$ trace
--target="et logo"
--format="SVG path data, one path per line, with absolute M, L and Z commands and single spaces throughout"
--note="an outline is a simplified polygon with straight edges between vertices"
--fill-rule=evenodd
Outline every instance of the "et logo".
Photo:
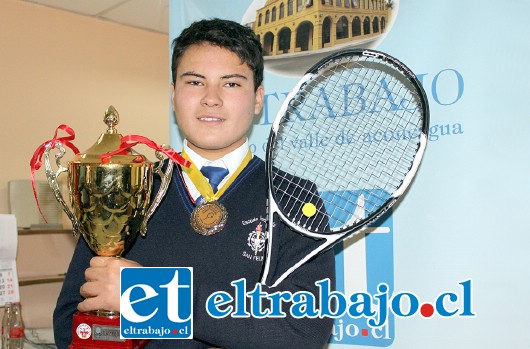
M 137 268 L 122 268 L 120 278 L 120 337 L 127 339 L 191 339 L 193 335 L 193 306 L 192 293 L 193 275 L 192 268 L 156 268 L 141 267 Z

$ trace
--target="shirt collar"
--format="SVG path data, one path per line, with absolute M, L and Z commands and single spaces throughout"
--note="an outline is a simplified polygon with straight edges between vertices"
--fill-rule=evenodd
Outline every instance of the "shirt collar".
M 238 168 L 249 151 L 248 137 L 244 143 L 236 149 L 219 159 L 212 161 L 206 159 L 194 151 L 189 147 L 186 138 L 183 142 L 183 149 L 198 169 L 200 170 L 202 166 L 206 165 L 211 166 L 217 166 L 226 168 L 229 172 L 229 173 L 218 186 L 221 187 L 232 175 Z M 183 177 L 186 185 L 193 200 L 196 200 L 200 195 L 200 194 L 187 174 L 183 171 Z

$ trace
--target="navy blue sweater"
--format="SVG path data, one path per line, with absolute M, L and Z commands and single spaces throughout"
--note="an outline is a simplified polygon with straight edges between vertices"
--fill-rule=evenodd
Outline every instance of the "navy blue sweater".
M 211 236 L 202 236 L 192 230 L 189 221 L 194 206 L 183 183 L 180 172 L 176 169 L 164 199 L 150 220 L 146 237 L 140 237 L 123 256 L 148 267 L 193 267 L 194 281 L 194 340 L 152 340 L 146 348 L 207 348 L 211 347 L 232 348 L 322 348 L 330 336 L 333 320 L 328 318 L 320 319 L 294 319 L 289 315 L 284 318 L 212 318 L 205 310 L 206 299 L 215 291 L 234 293 L 231 282 L 244 277 L 247 281 L 247 290 L 251 291 L 259 280 L 263 265 L 264 250 L 251 245 L 249 237 L 260 223 L 265 231 L 267 217 L 266 210 L 267 187 L 264 162 L 255 156 L 244 170 L 218 201 L 227 208 L 228 222 L 223 231 Z M 77 304 L 83 300 L 79 293 L 79 288 L 84 282 L 84 272 L 94 254 L 81 237 L 74 253 L 54 314 L 54 326 L 55 340 L 59 349 L 67 348 L 71 341 L 72 316 L 76 311 Z M 272 279 L 279 277 L 283 272 L 320 244 L 320 242 L 300 235 L 292 231 L 284 224 L 279 221 L 275 223 L 273 252 L 274 260 L 271 265 Z M 302 266 L 274 289 L 263 287 L 264 292 L 272 293 L 278 291 L 309 291 L 317 295 L 315 281 L 329 278 L 334 286 L 334 256 L 331 250 Z M 155 194 L 159 184 L 155 175 Z

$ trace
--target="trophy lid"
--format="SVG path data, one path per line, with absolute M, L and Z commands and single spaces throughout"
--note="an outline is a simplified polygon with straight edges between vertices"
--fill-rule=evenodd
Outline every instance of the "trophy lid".
M 77 155 L 75 160 L 82 163 L 102 163 L 100 155 L 120 149 L 122 136 L 115 127 L 119 122 L 119 114 L 115 107 L 110 105 L 105 112 L 103 121 L 107 126 L 108 128 L 105 133 L 101 134 L 99 138 L 94 145 L 87 149 L 85 153 L 81 153 Z M 146 158 L 142 155 L 129 148 L 116 155 L 113 155 L 108 163 L 120 164 L 137 163 L 141 163 L 146 161 Z

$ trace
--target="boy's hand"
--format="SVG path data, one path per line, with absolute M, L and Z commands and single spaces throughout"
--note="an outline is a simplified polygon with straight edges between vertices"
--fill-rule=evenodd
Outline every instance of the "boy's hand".
M 120 307 L 120 267 L 138 267 L 142 265 L 124 258 L 108 257 L 104 257 L 96 256 L 91 259 L 89 268 L 85 270 L 85 278 L 86 282 L 80 287 L 80 294 L 86 298 L 83 302 L 79 303 L 77 307 L 79 311 L 84 312 L 96 310 L 102 310 L 119 311 Z

